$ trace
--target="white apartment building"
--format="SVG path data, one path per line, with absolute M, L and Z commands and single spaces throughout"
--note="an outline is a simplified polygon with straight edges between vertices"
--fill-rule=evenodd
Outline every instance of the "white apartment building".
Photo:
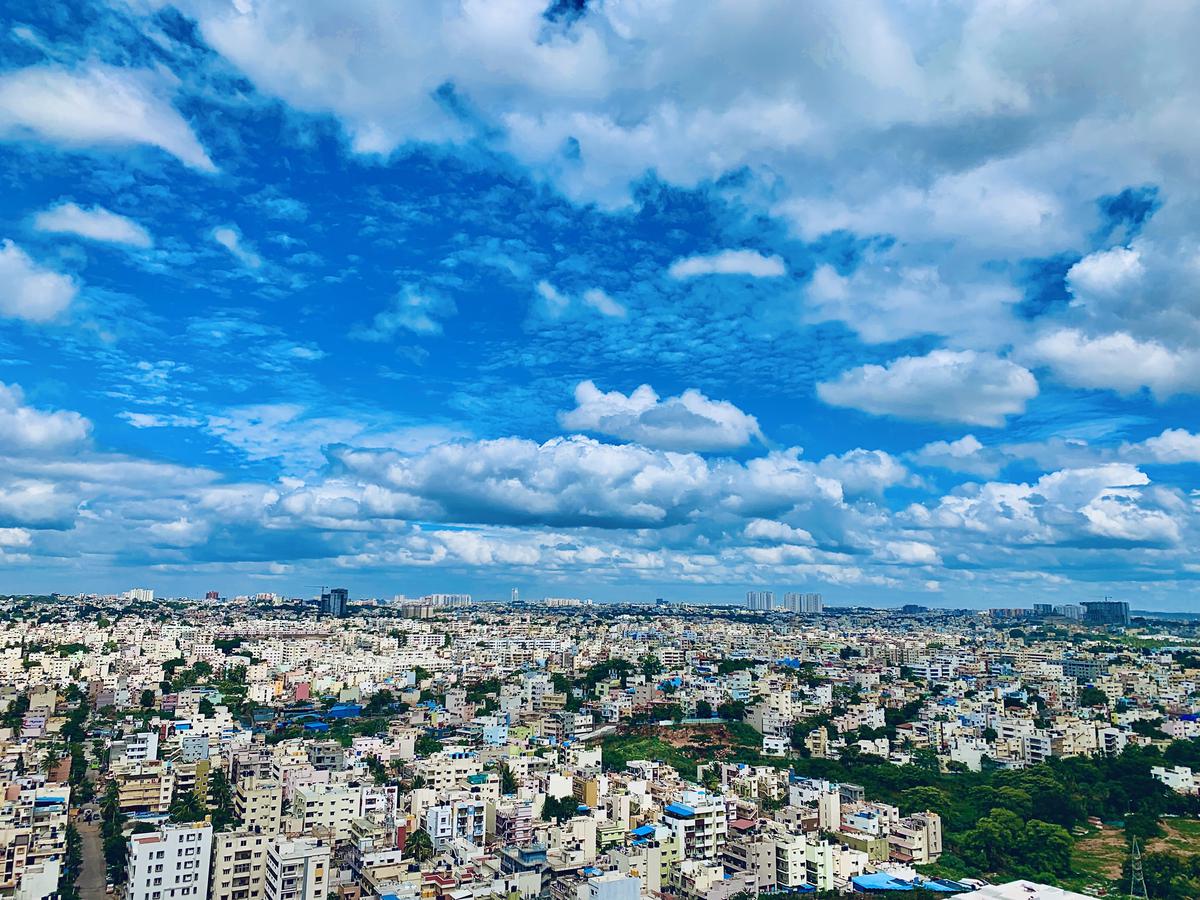
M 728 819 L 725 805 L 721 797 L 713 795 L 706 791 L 690 791 L 683 791 L 680 801 L 669 804 L 664 808 L 663 821 L 674 832 L 686 858 L 697 859 L 713 859 L 720 855 L 724 846 L 728 829 Z
M 1156 766 L 1151 769 L 1152 776 L 1177 793 L 1186 794 L 1197 794 L 1200 790 L 1200 784 L 1191 768 L 1183 766 L 1168 768 L 1160 766 Z
M 208 896 L 213 830 L 209 823 L 166 824 L 158 831 L 134 835 L 130 838 L 127 860 L 127 882 L 125 900 L 204 900 Z
M 263 900 L 325 900 L 329 891 L 330 867 L 330 848 L 327 842 L 311 839 L 279 839 L 269 844 L 265 874 Z
M 425 829 L 430 836 L 435 849 L 441 850 L 453 841 L 460 838 L 472 844 L 481 846 L 485 839 L 485 803 L 469 795 L 454 796 L 445 802 L 430 806 L 425 813 L 424 823 Z
M 425 781 L 425 786 L 436 791 L 446 791 L 455 788 L 469 776 L 483 772 L 482 764 L 474 753 L 459 751 L 442 751 L 416 763 L 415 773 Z

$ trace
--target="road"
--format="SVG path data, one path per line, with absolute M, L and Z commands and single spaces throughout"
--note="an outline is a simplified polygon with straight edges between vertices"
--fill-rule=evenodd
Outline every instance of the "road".
M 81 839 L 82 861 L 81 871 L 77 881 L 81 900 L 105 900 L 106 870 L 99 825 L 99 821 L 85 822 L 81 819 L 76 823 Z

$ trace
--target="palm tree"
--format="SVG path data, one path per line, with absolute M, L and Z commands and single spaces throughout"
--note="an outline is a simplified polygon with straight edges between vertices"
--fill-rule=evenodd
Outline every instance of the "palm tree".
M 408 838 L 405 845 L 406 852 L 419 863 L 426 861 L 434 856 L 434 850 L 430 836 L 424 829 L 419 829 Z

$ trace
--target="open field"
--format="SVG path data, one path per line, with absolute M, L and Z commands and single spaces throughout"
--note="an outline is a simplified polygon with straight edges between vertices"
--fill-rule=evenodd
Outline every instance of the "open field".
M 1106 892 L 1113 896 L 1120 895 L 1120 890 L 1113 891 L 1113 883 L 1121 881 L 1123 865 L 1128 854 L 1128 841 L 1123 829 L 1105 826 L 1077 839 L 1073 852 L 1073 862 L 1077 875 L 1066 884 L 1073 889 L 1104 896 Z M 1167 818 L 1161 821 L 1165 834 L 1150 841 L 1143 851 L 1166 851 L 1186 856 L 1200 853 L 1200 820 Z
M 759 754 L 761 738 L 757 731 L 744 723 L 715 722 L 711 724 L 691 724 L 675 726 L 646 725 L 633 727 L 604 738 L 602 743 L 604 763 L 621 769 L 630 760 L 642 759 L 659 760 L 669 764 L 687 778 L 695 779 L 697 765 L 718 760 L 755 761 Z

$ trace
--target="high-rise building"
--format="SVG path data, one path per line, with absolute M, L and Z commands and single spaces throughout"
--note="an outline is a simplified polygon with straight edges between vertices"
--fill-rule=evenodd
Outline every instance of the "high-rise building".
M 122 595 L 123 599 L 139 602 L 151 602 L 155 599 L 154 590 L 145 588 L 132 588 Z
M 438 593 L 425 595 L 421 598 L 421 602 L 434 606 L 446 606 L 451 607 L 469 605 L 472 599 L 471 594 L 453 593 Z
M 823 614 L 823 596 L 819 593 L 803 593 L 789 592 L 784 594 L 783 605 L 786 610 L 796 613 L 807 614 Z
M 211 601 L 220 600 L 220 595 L 219 591 L 213 591 L 208 591 L 205 596 L 205 599 Z
M 774 591 L 748 591 L 746 595 L 746 608 L 750 610 L 759 611 L 770 611 L 774 606 Z
M 165 824 L 158 831 L 132 835 L 128 844 L 126 900 L 204 900 L 208 897 L 213 833 L 211 823 Z
M 324 591 L 321 596 L 321 612 L 326 615 L 338 618 L 347 616 L 348 590 L 344 588 L 332 588 Z
M 1109 625 L 1128 626 L 1130 619 L 1129 606 L 1127 602 L 1106 599 L 1102 601 L 1086 601 L 1082 603 L 1085 611 L 1084 616 L 1084 624 L 1095 625 Z
M 1072 621 L 1081 621 L 1084 613 L 1083 607 L 1077 604 L 1066 604 L 1054 607 L 1055 614 Z

